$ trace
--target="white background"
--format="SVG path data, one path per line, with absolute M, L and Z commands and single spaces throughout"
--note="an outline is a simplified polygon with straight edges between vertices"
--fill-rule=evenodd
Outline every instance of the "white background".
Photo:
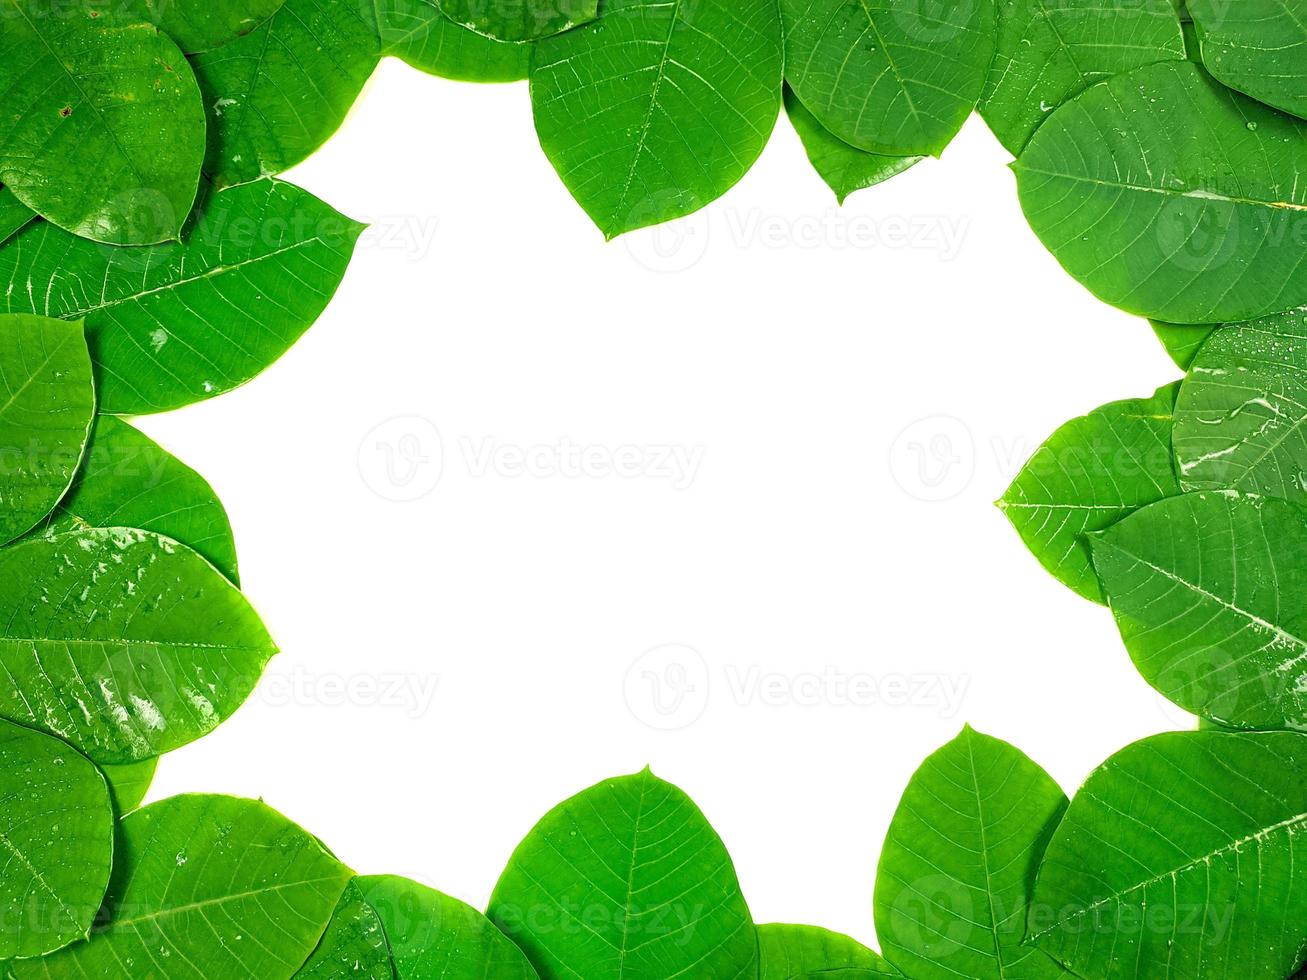
M 603 778 L 650 766 L 694 796 L 729 846 L 757 921 L 813 922 L 874 941 L 871 902 L 879 846 L 909 774 L 966 722 L 1021 746 L 1072 791 L 1098 763 L 1133 739 L 1190 723 L 1151 691 L 1132 669 L 1110 616 L 1045 575 L 993 504 L 1036 445 L 1063 422 L 1112 399 L 1145 395 L 1178 376 L 1144 323 L 1102 306 L 1063 273 L 1023 223 L 1006 155 L 977 119 L 944 155 L 837 208 L 783 117 L 763 159 L 734 191 L 695 218 L 606 244 L 555 176 L 535 141 L 526 86 L 482 87 L 442 81 L 385 61 L 341 133 L 288 177 L 371 227 L 330 310 L 281 362 L 243 390 L 141 426 L 212 481 L 236 527 L 245 587 L 283 648 L 254 698 L 215 734 L 163 760 L 150 799 L 196 790 L 261 797 L 316 833 L 360 873 L 406 873 L 483 908 L 510 850 L 550 806 Z

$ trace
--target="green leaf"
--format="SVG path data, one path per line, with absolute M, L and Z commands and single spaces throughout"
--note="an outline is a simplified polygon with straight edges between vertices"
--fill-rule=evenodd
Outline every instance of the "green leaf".
M 530 77 L 535 123 L 543 149 L 575 198 L 608 238 L 688 214 L 722 195 L 745 174 L 764 148 L 779 113 L 782 78 L 782 53 L 779 18 L 774 0 L 606 0 L 597 22 L 536 43 Z
M 920 161 L 922 157 L 891 157 L 868 152 L 854 147 L 831 134 L 799 101 L 792 89 L 786 86 L 784 94 L 784 104 L 789 118 L 803 144 L 812 165 L 824 182 L 832 189 L 841 205 L 854 192 L 880 183 L 905 171 Z
M 1202 61 L 1213 76 L 1224 84 L 1272 106 L 1307 119 L 1307 18 L 1299 0 L 1187 0 L 1187 9 L 1196 24 Z
M 328 854 L 312 836 L 260 802 L 213 795 L 186 795 L 159 802 L 129 815 L 121 823 L 122 852 L 106 900 L 107 921 L 98 926 L 90 940 L 43 959 L 9 964 L 14 980 L 92 977 L 102 980 L 160 978 L 171 980 L 288 980 L 307 959 L 318 942 L 352 873 Z
M 1013 746 L 968 728 L 926 760 L 910 781 L 888 831 L 879 866 L 875 892 L 875 921 L 885 958 L 916 980 L 999 980 L 1004 977 L 1059 978 L 1067 975 L 1051 960 L 1023 942 L 1035 871 L 1049 838 L 1066 807 L 1066 796 L 1042 769 Z
M 27 315 L 0 316 L 0 545 L 13 540 L 37 525 L 56 506 L 74 478 L 88 440 L 95 411 L 95 391 L 83 325 Z
M 187 55 L 205 52 L 249 33 L 267 21 L 282 5 L 285 0 L 120 0 L 116 8 L 118 17 L 153 24 L 172 38 Z
M 124 421 L 110 416 L 98 417 L 81 471 L 49 525 L 59 531 L 86 525 L 94 527 L 127 527 L 150 531 L 185 545 L 213 563 L 228 579 L 238 584 L 235 545 L 225 510 L 205 479 Z
M 60 226 L 82 236 L 112 244 L 146 244 L 177 238 L 195 200 L 204 150 L 205 116 L 194 74 L 176 43 L 150 26 L 113 27 L 97 25 L 89 8 L 56 9 L 43 1 L 3 0 L 4 31 L 0 36 L 0 86 L 8 106 L 22 109 L 0 113 L 0 179 L 24 204 Z
M 1307 736 L 1295 733 L 1228 734 L 1189 732 L 1160 735 L 1129 746 L 1095 771 L 1074 799 L 1048 847 L 1035 890 L 1035 910 L 1030 925 L 1037 944 L 1082 976 L 1115 980 L 1151 980 L 1155 978 L 1281 980 L 1292 972 L 1307 945 L 1307 894 L 1301 875 L 1307 819 Z
M 1184 709 L 1230 728 L 1307 728 L 1307 610 L 1300 598 L 1307 593 L 1307 512 L 1288 502 L 1221 491 L 1183 495 L 1152 505 L 1090 539 L 1094 561 L 1126 645 L 1141 674 L 1154 688 Z
M 1163 60 L 1183 60 L 1186 56 L 1184 38 L 1173 0 L 1145 0 L 1127 5 L 1105 5 L 1093 0 L 1066 0 L 1054 4 L 1038 0 L 1007 0 L 998 5 L 998 48 L 978 110 L 1003 145 L 1014 155 L 1020 153 L 1048 113 L 1097 82 L 1132 69 Z
M 861 149 L 892 156 L 938 156 L 969 118 L 983 92 L 995 48 L 995 0 L 950 4 L 903 3 L 896 0 L 780 0 L 785 28 L 786 77 L 801 101 L 834 136 Z
M 817 927 L 798 925 L 770 924 L 757 927 L 760 961 L 759 980 L 802 980 L 814 976 L 827 980 L 832 971 L 854 971 L 867 978 L 886 978 L 901 980 L 901 975 L 876 953 L 847 936 Z
M 375 876 L 357 879 L 362 895 L 375 910 L 383 925 L 398 980 L 534 980 L 537 974 L 519 948 L 493 926 L 486 917 L 462 902 L 406 879 L 392 876 Z
M 100 763 L 137 762 L 181 746 L 211 731 L 244 701 L 276 648 L 246 599 L 203 558 L 158 534 L 120 529 L 89 529 L 34 539 L 0 550 L 0 657 L 7 666 L 0 688 L 0 714 L 63 737 Z
M 18 200 L 11 190 L 6 187 L 0 187 L 0 244 L 6 241 L 35 218 L 35 214 Z
M 0 912 L 6 927 L 0 931 L 0 959 L 40 956 L 87 936 L 108 884 L 114 849 L 114 815 L 105 781 L 93 765 L 64 742 L 20 726 L 0 721 L 0 842 Z
M 100 767 L 109 787 L 115 810 L 120 815 L 124 815 L 138 808 L 146 795 L 153 780 L 158 762 L 156 757 L 139 762 L 117 765 L 104 765 Z
M 598 0 L 505 0 L 491 5 L 477 0 L 435 0 L 443 15 L 452 21 L 489 38 L 505 42 L 532 41 L 557 34 L 593 20 L 597 14 Z
M 308 157 L 337 130 L 380 58 L 375 13 L 369 0 L 288 0 L 268 22 L 251 33 L 192 60 L 209 113 L 208 150 L 204 170 L 221 187 L 278 174 Z
M 378 914 L 364 899 L 357 879 L 347 885 L 317 948 L 309 959 L 295 975 L 295 980 L 339 980 L 346 977 L 362 980 L 393 980 L 394 976 L 387 940 Z
M 582 976 L 589 980 L 660 980 L 672 976 L 699 976 L 727 980 L 757 976 L 758 952 L 754 927 L 727 851 L 701 812 L 682 791 L 645 771 L 640 774 L 608 780 L 569 799 L 547 814 L 516 849 L 491 898 L 489 917 L 520 945 L 545 979 Z
M 1307 503 L 1307 370 L 1307 309 L 1300 309 L 1257 321 L 1220 328 L 1199 352 L 1180 391 L 1175 432 L 1175 454 L 1182 485 L 1188 490 L 1236 488 Z
M 477 82 L 512 82 L 527 78 L 532 48 L 530 44 L 511 44 L 494 41 L 453 22 L 439 13 L 432 0 L 377 0 L 376 4 L 382 54 L 400 58 L 416 69 L 450 79 Z
M 1085 534 L 1107 528 L 1139 508 L 1181 492 L 1173 468 L 1171 447 L 1172 415 L 1178 384 L 1162 387 L 1150 398 L 1111 403 L 1063 425 L 1037 450 L 998 503 L 1033 554 L 1050 573 L 1079 594 L 1095 602 L 1104 601 Z
M 184 242 L 141 249 L 103 249 L 43 223 L 34 224 L 0 249 L 0 299 L 10 311 L 35 312 L 63 318 L 85 317 L 100 388 L 100 410 L 112 414 L 145 414 L 180 407 L 230 390 L 253 378 L 286 351 L 321 313 L 341 280 L 361 227 L 295 186 L 276 181 L 259 181 L 215 193 L 203 206 Z
M 1178 325 L 1152 321 L 1153 330 L 1171 358 L 1181 369 L 1188 370 L 1203 343 L 1218 328 L 1211 325 Z
M 1052 113 L 1015 165 L 1022 204 L 1034 230 L 1068 271 L 1102 299 L 1125 310 L 1167 322 L 1201 324 L 1252 319 L 1307 303 L 1307 264 L 1292 243 L 1307 239 L 1307 125 L 1224 88 L 1190 62 L 1163 62 L 1112 78 Z

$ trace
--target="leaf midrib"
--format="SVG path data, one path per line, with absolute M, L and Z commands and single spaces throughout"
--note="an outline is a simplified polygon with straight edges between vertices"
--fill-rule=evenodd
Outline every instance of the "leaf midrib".
M 1062 179 L 1114 189 L 1154 194 L 1171 198 L 1188 198 L 1200 201 L 1210 201 L 1307 213 L 1307 203 L 1300 203 L 1284 201 L 1273 201 L 1229 195 L 1203 189 L 1198 193 L 1192 190 L 1184 191 L 1125 182 L 1117 182 L 1085 175 L 1070 174 L 1026 165 L 1018 161 L 1014 166 L 1029 174 Z

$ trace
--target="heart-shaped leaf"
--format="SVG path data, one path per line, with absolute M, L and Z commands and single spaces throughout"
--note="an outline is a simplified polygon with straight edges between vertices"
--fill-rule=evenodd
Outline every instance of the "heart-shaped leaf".
M 1209 325 L 1179 325 L 1153 321 L 1152 326 L 1156 335 L 1174 362 L 1183 370 L 1188 370 L 1202 345 L 1217 327 Z
M 1297 0 L 1187 0 L 1186 7 L 1197 27 L 1202 61 L 1210 72 L 1222 83 L 1263 102 L 1307 119 L 1307 14 Z
M 60 9 L 45 0 L 3 0 L 4 31 L 0 35 L 0 88 L 10 109 L 0 114 L 0 179 L 22 202 L 51 221 L 79 235 L 113 244 L 147 244 L 177 238 L 195 200 L 204 152 L 204 112 L 194 74 L 175 43 L 152 26 L 113 27 L 96 24 L 97 12 L 87 8 Z
M 73 976 L 134 980 L 145 976 L 179 980 L 288 980 L 314 950 L 352 873 L 327 853 L 315 838 L 260 802 L 212 795 L 184 795 L 157 803 L 129 815 L 120 823 L 122 848 L 105 905 L 107 917 L 88 940 L 43 959 L 9 964 L 14 980 L 45 980 Z
M 929 757 L 912 777 L 887 834 L 876 881 L 875 912 L 877 931 L 886 958 L 916 980 L 999 980 L 1006 977 L 1055 980 L 1068 976 L 1056 963 L 1024 942 L 1035 869 L 1067 802 L 1061 790 L 1041 768 L 1013 746 L 965 727 L 958 737 Z
M 543 818 L 515 851 L 491 898 L 489 917 L 523 949 L 544 979 L 584 976 L 587 980 L 700 976 L 731 980 L 757 976 L 758 952 L 755 930 L 727 851 L 701 812 L 684 793 L 646 771 L 636 775 L 608 780 L 562 803 Z
M 247 382 L 283 354 L 322 312 L 340 282 L 362 227 L 291 184 L 264 180 L 218 192 L 204 203 L 184 242 L 141 249 L 103 249 L 39 221 L 0 248 L 0 281 L 12 287 L 0 292 L 0 301 L 7 309 L 66 318 L 85 317 L 100 388 L 100 410 L 112 414 L 143 414 L 167 410 L 217 395 Z
M 381 43 L 381 54 L 400 58 L 413 67 L 431 74 L 456 80 L 488 83 L 518 81 L 527 77 L 532 48 L 529 44 L 504 43 L 493 40 L 457 24 L 440 14 L 433 0 L 375 0 Z
M 379 916 L 388 941 L 397 980 L 485 980 L 535 980 L 537 974 L 522 952 L 483 915 L 464 903 L 407 879 L 391 876 L 375 876 L 357 879 L 361 894 Z
M 174 40 L 187 55 L 205 52 L 249 33 L 268 20 L 281 6 L 284 0 L 118 0 L 113 9 L 117 18 L 154 24 Z
M 0 931 L 0 959 L 40 956 L 86 937 L 105 893 L 113 861 L 114 815 L 106 782 L 93 765 L 64 742 L 8 722 L 0 721 L 0 852 L 0 912 L 6 927 Z
M 786 77 L 803 104 L 838 138 L 859 148 L 891 156 L 938 156 L 972 114 L 985 86 L 995 48 L 995 0 L 970 0 L 966 3 L 928 4 L 887 0 L 780 0 L 785 29 Z
M 6 667 L 0 686 L 0 714 L 65 738 L 98 762 L 123 763 L 149 758 L 183 745 L 209 732 L 238 707 L 253 688 L 276 647 L 243 596 L 203 558 L 170 540 L 147 532 L 122 529 L 87 529 L 29 540 L 0 551 L 0 656 Z
M 596 22 L 536 44 L 530 78 L 536 129 L 545 152 L 572 194 L 608 238 L 691 213 L 728 191 L 748 170 L 764 148 L 779 113 L 782 81 L 782 54 L 779 18 L 774 0 L 607 0 Z
M 1307 728 L 1307 608 L 1300 598 L 1307 594 L 1307 511 L 1284 501 L 1222 491 L 1188 494 L 1151 505 L 1090 539 L 1095 565 L 1129 653 L 1145 679 L 1162 694 L 1187 710 L 1230 728 Z
M 1156 978 L 1282 980 L 1296 967 L 1307 944 L 1307 890 L 1301 886 L 1307 836 L 1307 735 L 1292 733 L 1227 733 L 1187 732 L 1156 736 L 1126 748 L 1099 768 L 1075 797 L 1050 843 L 1038 876 L 1031 930 L 1038 945 L 1082 976 L 1116 980 L 1152 980 Z
M 1058 579 L 1091 601 L 1104 601 L 1085 534 L 1106 528 L 1142 507 L 1181 492 L 1174 472 L 1171 447 L 1172 415 L 1178 385 L 1164 386 L 1150 398 L 1110 403 L 1062 426 L 1036 452 L 998 503 L 1039 562 Z
M 1125 310 L 1168 322 L 1198 324 L 1246 321 L 1307 303 L 1307 268 L 1295 243 L 1307 239 L 1307 125 L 1224 88 L 1192 63 L 1174 61 L 1141 68 L 1097 85 L 1050 115 L 1015 165 L 1022 204 L 1034 230 L 1067 270 L 1102 299 Z
M 88 440 L 95 412 L 95 391 L 83 325 L 28 315 L 0 316 L 0 544 L 7 543 L 33 528 L 56 506 L 74 478 Z
M 817 927 L 798 925 L 770 924 L 757 927 L 760 961 L 759 980 L 806 980 L 815 976 L 827 980 L 831 971 L 855 971 L 867 980 L 871 978 L 886 978 L 900 980 L 902 975 L 874 952 L 847 936 Z
M 152 783 L 157 768 L 158 758 L 151 758 L 140 762 L 117 765 L 101 765 L 101 770 L 108 784 L 115 810 L 120 816 L 132 812 L 140 806 Z
M 598 0 L 501 0 L 493 5 L 476 0 L 436 0 L 442 14 L 452 21 L 486 37 L 505 42 L 531 41 L 553 35 L 593 20 L 597 14 Z
M 347 885 L 317 948 L 309 959 L 295 975 L 295 980 L 340 980 L 345 977 L 360 980 L 395 980 L 387 939 L 377 912 L 364 899 L 356 878 Z
M 1145 0 L 1127 5 L 1105 5 L 1093 0 L 1065 0 L 1057 3 L 1029 2 L 999 3 L 997 49 L 979 112 L 1009 152 L 1019 154 L 1048 113 L 1100 80 L 1155 62 L 1186 58 L 1185 41 L 1173 0 Z
M 0 244 L 6 241 L 35 218 L 35 214 L 18 200 L 11 190 L 5 187 L 0 187 Z

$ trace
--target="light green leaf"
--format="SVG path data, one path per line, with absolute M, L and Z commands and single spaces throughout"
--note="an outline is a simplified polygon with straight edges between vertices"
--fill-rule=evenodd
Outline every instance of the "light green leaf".
M 1298 0 L 1187 0 L 1187 9 L 1196 24 L 1202 60 L 1211 74 L 1224 84 L 1260 101 L 1307 119 L 1307 11 Z
M 288 0 L 269 21 L 252 33 L 192 59 L 209 114 L 206 172 L 221 187 L 275 175 L 306 159 L 337 130 L 380 57 L 375 13 L 369 0 Z
M 507 42 L 532 41 L 559 33 L 593 20 L 597 14 L 598 0 L 501 0 L 497 3 L 488 4 L 479 0 L 436 0 L 441 12 L 449 19 L 491 39 Z
M 0 912 L 6 927 L 0 931 L 0 959 L 40 956 L 86 937 L 105 893 L 113 861 L 114 817 L 106 782 L 93 765 L 64 742 L 20 726 L 0 721 L 0 890 Z
M 35 214 L 18 200 L 10 189 L 0 186 L 0 244 L 6 241 L 35 218 Z
M 1217 327 L 1210 325 L 1178 325 L 1152 321 L 1153 330 L 1171 358 L 1182 369 L 1187 371 L 1202 345 Z
M 13 540 L 37 525 L 56 506 L 74 478 L 88 440 L 95 411 L 95 391 L 83 325 L 27 315 L 0 316 L 0 545 Z
M 641 774 L 608 780 L 564 802 L 544 817 L 515 851 L 491 898 L 489 917 L 522 947 L 544 979 L 584 976 L 587 980 L 661 980 L 673 976 L 699 976 L 725 980 L 757 976 L 758 952 L 754 927 L 727 851 L 701 812 L 684 793 L 645 770 Z
M 1014 155 L 1020 153 L 1048 113 L 1094 84 L 1116 74 L 1159 61 L 1185 59 L 1185 38 L 1172 0 L 1144 0 L 1126 5 L 1106 5 L 1094 0 L 1001 0 L 998 6 L 998 48 L 978 110 L 1003 145 Z
M 1175 454 L 1181 482 L 1188 490 L 1235 488 L 1307 503 L 1307 354 L 1307 309 L 1300 309 L 1261 320 L 1220 328 L 1199 352 L 1180 391 L 1175 432 Z
M 783 55 L 775 0 L 606 0 L 597 22 L 536 43 L 530 77 L 535 123 L 543 149 L 575 198 L 608 238 L 688 214 L 722 195 L 745 174 L 764 148 L 780 110 Z
M 109 889 L 106 920 L 88 940 L 44 959 L 9 964 L 14 980 L 92 977 L 102 980 L 137 980 L 166 977 L 170 980 L 288 980 L 314 950 L 352 873 L 329 855 L 312 836 L 260 802 L 212 795 L 184 795 L 151 805 L 125 817 L 120 826 L 123 849 Z
M 57 530 L 68 530 L 84 524 L 94 527 L 127 527 L 150 531 L 183 544 L 213 563 L 228 579 L 238 584 L 235 545 L 226 512 L 206 480 L 129 424 L 111 416 L 98 417 L 82 468 L 49 525 Z
M 109 787 L 115 810 L 120 815 L 124 815 L 138 808 L 146 795 L 153 780 L 158 762 L 156 757 L 139 762 L 117 765 L 104 765 L 100 767 Z
M 1156 64 L 1112 78 L 1052 113 L 1015 165 L 1022 204 L 1034 230 L 1068 271 L 1102 299 L 1124 310 L 1168 322 L 1202 324 L 1252 319 L 1307 303 L 1307 266 L 1302 249 L 1289 246 L 1307 237 L 1307 125 L 1223 88 L 1192 63 L 1176 61 Z
M 249 33 L 264 23 L 281 7 L 284 0 L 120 0 L 113 8 L 118 18 L 154 24 L 173 39 L 187 55 L 205 52 Z
M 3 30 L 0 34 L 0 88 L 10 109 L 0 114 L 0 179 L 24 204 L 60 226 L 82 236 L 113 244 L 146 244 L 177 238 L 195 199 L 204 151 L 204 113 L 194 73 L 174 42 L 151 26 L 111 27 L 96 24 L 89 6 L 60 9 L 27 0 L 3 0 Z
M 1186 710 L 1231 728 L 1307 728 L 1307 605 L 1307 512 L 1288 502 L 1223 491 L 1183 495 L 1149 506 L 1104 532 L 1090 536 L 1094 561 L 1128 650 L 1140 672 L 1153 687 Z
M 860 977 L 901 979 L 901 975 L 877 954 L 849 937 L 822 928 L 802 925 L 768 924 L 757 927 L 760 959 L 759 980 L 805 980 L 810 977 L 828 978 L 832 971 L 856 971 Z
M 398 980 L 534 980 L 537 974 L 521 951 L 484 916 L 464 903 L 407 879 L 391 876 L 376 876 L 357 879 L 363 898 L 375 909 L 383 925 Z
M 232 713 L 252 690 L 276 647 L 243 596 L 201 557 L 170 540 L 147 532 L 120 529 L 89 529 L 34 539 L 0 550 L 0 659 L 7 667 L 0 681 L 0 714 L 63 737 L 100 763 L 127 763 L 155 756 L 205 735 Z
M 340 980 L 345 977 L 361 980 L 393 980 L 394 976 L 387 939 L 377 912 L 366 902 L 356 879 L 348 884 L 337 905 L 330 922 L 316 950 L 295 976 L 295 980 Z
M 905 171 L 920 161 L 922 157 L 891 157 L 868 152 L 847 144 L 830 133 L 801 103 L 791 88 L 785 86 L 784 103 L 789 118 L 804 146 L 809 159 L 817 173 L 836 195 L 841 206 L 852 193 L 878 184 Z
M 1029 925 L 1039 946 L 1083 976 L 1113 980 L 1152 980 L 1156 978 L 1282 980 L 1292 972 L 1307 945 L 1307 893 L 1301 877 L 1307 826 L 1307 736 L 1295 733 L 1228 734 L 1188 732 L 1162 735 L 1134 744 L 1111 758 L 1092 775 L 1074 799 L 1048 847 L 1035 890 L 1035 909 Z
M 950 4 L 905 3 L 898 0 L 780 0 L 785 28 L 786 76 L 802 103 L 838 138 L 862 149 L 890 156 L 938 156 L 970 117 L 984 89 L 995 47 L 995 0 Z
M 1050 573 L 1079 594 L 1095 602 L 1104 601 L 1085 534 L 1107 528 L 1139 508 L 1181 492 L 1174 472 L 1171 447 L 1172 413 L 1178 385 L 1172 384 L 1159 389 L 1152 397 L 1111 403 L 1063 425 L 1037 450 L 998 503 L 1033 554 Z
M 416 69 L 435 75 L 456 80 L 478 82 L 512 82 L 527 78 L 532 48 L 530 44 L 511 44 L 494 41 L 453 22 L 439 13 L 432 0 L 376 0 L 382 54 L 400 58 Z
M 258 181 L 214 194 L 201 209 L 184 242 L 141 249 L 103 249 L 39 222 L 0 248 L 0 301 L 6 309 L 66 318 L 85 317 L 100 388 L 100 410 L 112 414 L 144 414 L 176 408 L 228 391 L 250 380 L 285 352 L 320 314 L 340 283 L 361 227 L 295 186 L 276 181 Z
M 1041 768 L 1013 746 L 968 728 L 929 758 L 912 777 L 887 834 L 876 881 L 875 912 L 877 931 L 886 959 L 916 980 L 981 980 L 1062 978 L 1068 975 L 1041 952 L 1023 944 L 1035 870 L 1067 801 L 1061 790 Z

